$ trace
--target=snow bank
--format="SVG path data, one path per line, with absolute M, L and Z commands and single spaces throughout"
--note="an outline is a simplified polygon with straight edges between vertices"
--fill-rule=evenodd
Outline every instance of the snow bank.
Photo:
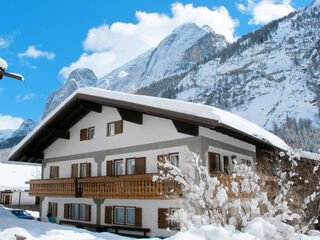
M 205 225 L 199 226 L 191 230 L 184 232 L 179 232 L 175 235 L 166 240 L 279 240 L 290 240 L 320 240 L 320 232 L 314 230 L 310 232 L 310 236 L 295 233 L 293 228 L 286 224 L 279 222 L 271 223 L 261 218 L 256 218 L 250 222 L 244 232 L 237 231 L 231 226 L 219 227 L 221 226 Z M 0 240 L 15 240 L 14 234 L 25 236 L 29 240 L 83 240 L 132 240 L 135 238 L 129 238 L 105 232 L 101 233 L 92 232 L 82 229 L 44 222 L 40 222 L 32 220 L 25 220 L 17 218 L 7 210 L 0 205 Z M 153 240 L 160 240 L 159 238 L 153 238 Z

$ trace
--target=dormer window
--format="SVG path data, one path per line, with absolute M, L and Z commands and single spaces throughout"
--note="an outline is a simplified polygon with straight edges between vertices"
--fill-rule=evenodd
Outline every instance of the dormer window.
M 95 132 L 95 127 L 91 127 L 89 128 L 85 128 L 80 130 L 80 141 L 90 140 L 94 138 Z
M 123 131 L 123 122 L 121 119 L 120 121 L 110 122 L 107 124 L 107 136 L 112 136 L 117 134 L 121 134 Z

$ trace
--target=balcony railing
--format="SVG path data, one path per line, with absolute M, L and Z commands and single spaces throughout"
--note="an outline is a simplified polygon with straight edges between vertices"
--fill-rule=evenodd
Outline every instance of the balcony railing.
M 39 196 L 43 197 L 47 196 L 62 197 L 76 197 L 76 179 L 74 178 L 63 178 L 59 179 L 46 179 L 40 180 L 42 179 L 32 180 L 31 180 L 25 183 L 30 184 L 30 190 L 29 194 L 32 196 Z
M 180 187 L 175 181 L 152 181 L 154 174 L 144 174 L 142 175 L 129 175 L 113 177 L 106 177 L 106 176 L 82 178 L 57 179 L 35 180 L 31 180 L 26 183 L 30 184 L 30 195 L 35 196 L 74 197 L 92 198 L 103 199 L 107 198 L 124 199 L 165 199 L 176 198 L 180 196 Z

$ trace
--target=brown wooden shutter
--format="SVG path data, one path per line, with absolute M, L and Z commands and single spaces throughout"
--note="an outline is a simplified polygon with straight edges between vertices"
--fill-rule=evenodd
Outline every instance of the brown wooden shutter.
M 59 167 L 58 166 L 54 166 L 53 169 L 53 178 L 59 178 Z
M 64 217 L 65 219 L 69 219 L 70 217 L 69 212 L 70 214 L 70 204 L 64 204 Z
M 57 207 L 58 207 L 57 203 L 52 203 L 52 217 L 57 217 Z
M 90 221 L 91 219 L 91 205 L 86 205 L 86 216 L 85 217 L 86 221 Z
M 123 121 L 121 120 L 116 122 L 115 123 L 115 134 L 119 134 L 123 132 Z
M 86 169 L 87 173 L 86 171 L 86 177 L 91 177 L 91 163 L 87 163 L 87 167 Z
M 72 164 L 72 176 L 70 177 L 74 178 L 77 178 L 78 176 L 78 164 Z
M 141 158 L 136 158 L 135 161 L 135 174 L 145 174 L 146 172 L 146 157 L 139 157 Z
M 208 155 L 209 165 L 209 173 L 213 173 L 215 172 L 217 168 L 216 164 L 215 157 L 216 154 L 211 152 L 210 151 Z
M 113 161 L 111 160 L 109 161 L 107 161 L 107 170 L 106 168 L 107 172 L 107 176 L 113 176 Z
M 112 207 L 110 206 L 106 206 L 105 209 L 105 223 L 108 224 L 112 224 Z
M 158 208 L 158 228 L 166 228 L 164 229 L 168 228 L 168 208 Z
M 142 208 L 135 208 L 135 226 L 138 227 L 142 227 Z
M 81 129 L 80 132 L 80 141 L 83 141 L 88 139 L 88 130 L 86 127 L 85 129 Z
M 54 178 L 54 173 L 53 170 L 54 172 L 54 168 L 52 165 L 50 168 L 50 178 Z

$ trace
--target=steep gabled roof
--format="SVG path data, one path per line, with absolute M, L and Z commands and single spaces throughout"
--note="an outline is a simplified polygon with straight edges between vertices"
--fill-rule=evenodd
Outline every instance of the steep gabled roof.
M 43 158 L 43 151 L 58 138 L 68 138 L 69 134 L 68 129 L 91 111 L 101 112 L 102 105 L 109 106 L 117 108 L 121 116 L 125 116 L 125 120 L 134 121 L 139 121 L 139 114 L 148 114 L 173 120 L 177 128 L 181 128 L 188 132 L 187 128 L 191 128 L 199 126 L 203 126 L 264 148 L 271 149 L 275 148 L 283 150 L 289 149 L 289 147 L 283 140 L 253 123 L 243 118 L 223 110 L 210 106 L 176 100 L 146 96 L 117 92 L 94 88 L 80 88 L 73 93 L 66 99 L 53 111 L 31 132 L 12 150 L 9 156 L 9 160 L 14 161 L 41 162 Z M 196 131 L 190 131 L 190 134 L 196 135 Z

